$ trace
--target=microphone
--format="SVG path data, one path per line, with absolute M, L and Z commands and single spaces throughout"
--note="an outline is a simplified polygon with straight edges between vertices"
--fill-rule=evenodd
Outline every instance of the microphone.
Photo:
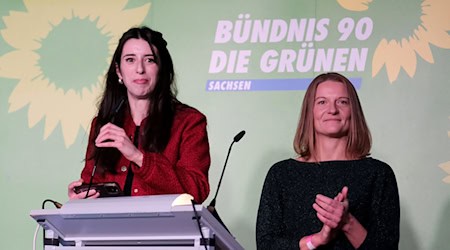
M 47 202 L 51 202 L 57 209 L 60 209 L 63 205 L 60 203 L 51 199 L 45 199 L 42 204 L 42 209 L 46 208 L 45 207 L 45 205 Z
M 95 159 L 94 165 L 89 182 L 85 199 L 89 197 L 88 196 L 90 190 L 92 186 L 93 178 L 95 174 L 99 158 L 100 158 L 100 155 L 103 150 L 102 148 L 99 148 L 96 156 Z M 119 103 L 114 110 L 111 116 L 110 121 L 110 122 L 114 124 L 115 120 L 116 117 L 118 113 L 123 105 L 125 101 L 125 99 L 126 98 L 122 97 L 119 102 Z
M 47 202 L 51 202 L 57 209 L 60 209 L 63 205 L 60 203 L 54 200 L 50 199 L 45 199 L 42 203 L 42 209 L 45 209 L 45 205 Z M 43 249 L 45 249 L 46 241 L 46 230 L 44 230 L 42 235 L 44 236 L 42 238 L 43 242 Z M 59 243 L 58 239 L 50 238 L 49 237 L 49 241 L 52 243 Z
M 234 141 L 232 142 L 239 142 L 245 134 L 245 131 L 244 130 L 240 132 L 234 137 Z
M 60 203 L 56 201 L 54 201 L 52 202 L 57 209 L 60 209 L 63 205 Z
M 216 192 L 214 197 L 210 203 L 207 207 L 207 208 L 212 214 L 224 227 L 227 231 L 229 231 L 220 218 L 215 208 L 216 200 L 221 184 L 226 167 L 229 157 L 233 144 L 240 141 L 245 134 L 246 132 L 243 130 L 237 134 L 233 139 L 233 141 L 230 145 L 228 151 L 223 168 Z

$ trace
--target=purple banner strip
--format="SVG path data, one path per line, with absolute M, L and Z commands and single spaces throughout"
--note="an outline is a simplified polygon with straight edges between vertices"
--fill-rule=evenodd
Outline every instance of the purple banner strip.
M 232 79 L 222 80 L 207 80 L 206 87 L 206 91 L 211 92 L 236 91 L 291 91 L 306 90 L 313 78 L 297 78 L 295 79 L 238 79 L 230 80 Z M 359 90 L 362 82 L 362 78 L 349 78 L 357 90 Z

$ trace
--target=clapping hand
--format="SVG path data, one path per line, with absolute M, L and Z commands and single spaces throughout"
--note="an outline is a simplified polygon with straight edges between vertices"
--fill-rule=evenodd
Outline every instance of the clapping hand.
M 321 242 L 322 244 L 326 244 L 335 237 L 337 231 L 347 222 L 348 218 L 348 208 L 349 204 L 347 196 L 348 192 L 348 187 L 343 187 L 341 191 L 334 198 L 330 198 L 321 194 L 318 194 L 314 203 L 313 206 L 317 213 L 317 217 L 323 224 L 321 231 L 316 235 L 319 237 L 318 242 Z

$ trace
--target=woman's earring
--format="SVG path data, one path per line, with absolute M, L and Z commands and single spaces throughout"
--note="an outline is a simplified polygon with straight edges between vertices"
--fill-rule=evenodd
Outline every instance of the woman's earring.
M 123 84 L 123 81 L 120 77 L 118 80 L 119 84 Z

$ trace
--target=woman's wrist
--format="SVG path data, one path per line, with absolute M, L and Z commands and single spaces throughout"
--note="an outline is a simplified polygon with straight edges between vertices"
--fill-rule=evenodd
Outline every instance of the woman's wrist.
M 142 167 L 143 161 L 143 153 L 139 150 L 137 150 L 137 153 L 134 160 L 133 161 L 138 167 Z
M 353 227 L 354 221 L 355 221 L 353 216 L 349 213 L 347 216 L 345 223 L 342 226 L 342 230 L 344 233 L 348 233 L 351 229 Z
M 310 235 L 302 237 L 299 243 L 300 249 L 311 250 L 315 249 L 323 244 L 320 243 L 320 241 L 319 237 L 317 234 L 314 234 Z
M 350 214 L 349 213 L 348 222 L 343 225 L 342 230 L 347 238 L 354 248 L 359 248 L 361 245 L 365 240 L 367 236 L 367 231 L 360 223 L 355 217 Z
M 306 245 L 308 250 L 313 250 L 317 248 L 317 244 L 316 246 L 313 242 L 313 235 L 309 235 L 308 237 L 307 235 L 306 241 Z

